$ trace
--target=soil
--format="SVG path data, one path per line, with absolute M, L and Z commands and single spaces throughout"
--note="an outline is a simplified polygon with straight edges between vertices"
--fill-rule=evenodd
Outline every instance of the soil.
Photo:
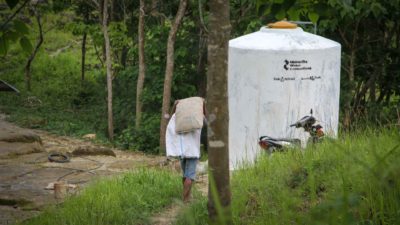
M 170 161 L 161 156 L 148 155 L 138 152 L 124 151 L 95 144 L 87 140 L 55 135 L 44 131 L 38 130 L 24 129 L 6 121 L 4 115 L 0 113 L 0 225 L 13 224 L 37 215 L 48 205 L 63 202 L 54 194 L 53 183 L 62 181 L 69 186 L 68 193 L 77 193 L 89 183 L 97 178 L 111 176 L 131 170 L 144 167 L 159 167 L 176 172 L 180 171 L 178 161 Z M 176 216 L 183 206 L 182 202 L 177 201 L 152 218 L 153 224 L 172 224 Z M 48 157 L 51 152 L 58 152 L 69 157 L 70 161 L 63 163 L 49 161 Z M 207 193 L 207 178 L 202 178 L 195 186 L 202 192 Z M 90 149 L 91 154 L 72 154 L 76 149 L 82 153 L 81 149 Z M 95 149 L 102 149 L 96 154 L 92 154 Z

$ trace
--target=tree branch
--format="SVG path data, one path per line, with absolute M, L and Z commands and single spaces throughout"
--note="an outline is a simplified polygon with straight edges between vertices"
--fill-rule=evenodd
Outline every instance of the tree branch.
M 352 47 L 356 48 L 354 49 L 356 50 L 358 49 L 354 46 L 356 46 L 356 42 L 358 35 L 358 29 L 361 19 L 360 19 L 358 20 L 357 21 L 355 25 L 355 29 L 353 30 L 353 34 Z
M 201 2 L 201 0 L 198 0 L 198 4 L 199 12 L 200 23 L 206 33 L 208 34 L 209 32 L 206 26 L 205 25 L 203 17 Z
M 21 11 L 30 0 L 25 0 L 25 2 L 10 16 L 2 25 L 0 29 L 2 31 L 3 31 L 7 24 Z
M 341 67 L 344 71 L 345 69 L 345 72 L 349 73 L 350 72 L 348 68 L 346 68 L 343 64 Z
M 39 13 L 35 7 L 32 7 L 34 14 L 36 18 L 39 30 L 39 36 L 35 47 L 33 51 L 29 57 L 25 66 L 25 72 L 26 86 L 28 91 L 31 91 L 31 70 L 30 72 L 31 65 L 39 49 L 43 42 L 43 32 L 41 20 L 41 17 Z
M 98 0 L 93 0 L 91 1 L 95 7 L 96 8 L 100 8 L 100 6 L 99 2 L 96 1 Z M 89 2 L 88 1 L 88 3 L 89 3 Z

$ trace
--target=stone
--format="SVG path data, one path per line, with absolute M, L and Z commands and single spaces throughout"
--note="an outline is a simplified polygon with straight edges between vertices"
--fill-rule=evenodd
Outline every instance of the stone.
M 116 157 L 116 155 L 111 149 L 103 147 L 93 146 L 78 146 L 72 153 L 72 155 L 76 156 L 87 155 L 103 155 Z
M 96 139 L 96 134 L 87 134 L 83 136 L 81 136 L 85 139 L 91 140 Z

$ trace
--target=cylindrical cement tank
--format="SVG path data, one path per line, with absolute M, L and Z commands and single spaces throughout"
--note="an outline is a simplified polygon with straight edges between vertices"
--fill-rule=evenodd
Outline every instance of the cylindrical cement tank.
M 304 31 L 300 28 L 288 29 L 281 29 L 263 27 L 259 31 L 230 40 L 229 45 L 228 79 L 229 117 L 229 137 L 230 169 L 236 169 L 243 163 L 252 163 L 261 150 L 258 145 L 258 137 L 265 135 L 277 138 L 298 138 L 305 142 L 309 135 L 301 128 L 297 129 L 289 126 L 304 116 L 309 115 L 312 108 L 313 115 L 323 127 L 326 135 L 335 137 L 337 135 L 339 107 L 340 77 L 340 66 L 341 44 L 330 40 Z

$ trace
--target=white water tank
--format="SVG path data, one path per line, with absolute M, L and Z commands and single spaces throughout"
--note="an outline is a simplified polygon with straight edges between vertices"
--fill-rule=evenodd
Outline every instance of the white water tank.
M 262 151 L 258 145 L 258 137 L 265 135 L 277 138 L 298 138 L 305 142 L 309 135 L 301 128 L 297 129 L 289 126 L 304 116 L 309 115 L 311 108 L 313 111 L 313 115 L 322 126 L 326 135 L 336 137 L 338 128 L 340 80 L 341 45 L 331 40 L 304 31 L 299 27 L 291 28 L 292 24 L 283 21 L 273 24 L 274 28 L 262 27 L 260 31 L 239 37 L 229 41 L 228 79 L 229 123 L 229 135 L 230 169 L 236 169 L 243 163 L 252 163 Z

